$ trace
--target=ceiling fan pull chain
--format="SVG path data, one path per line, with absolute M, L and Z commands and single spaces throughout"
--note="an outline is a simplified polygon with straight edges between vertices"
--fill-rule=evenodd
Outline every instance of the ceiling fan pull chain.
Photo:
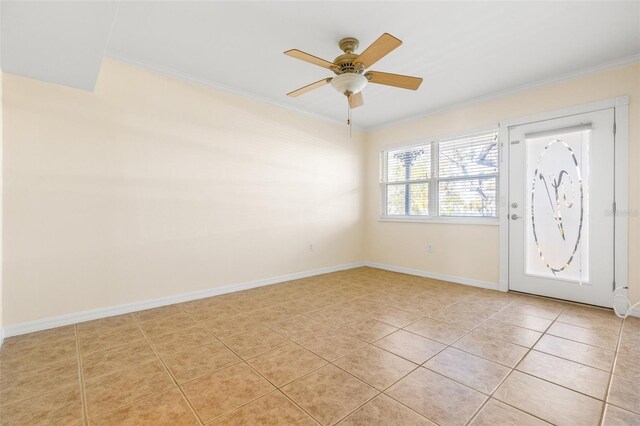
M 352 134 L 351 113 L 351 106 L 350 108 L 348 97 L 347 98 L 347 104 L 348 116 L 347 123 L 349 127 L 349 136 L 351 140 Z

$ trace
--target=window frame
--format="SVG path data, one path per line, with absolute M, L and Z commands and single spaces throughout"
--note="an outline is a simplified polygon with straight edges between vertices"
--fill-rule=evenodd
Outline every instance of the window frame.
M 461 224 L 499 225 L 500 213 L 499 203 L 500 197 L 500 164 L 502 160 L 502 145 L 500 138 L 498 126 L 492 126 L 488 128 L 454 134 L 413 143 L 393 145 L 384 147 L 380 153 L 379 160 L 379 190 L 380 200 L 378 221 L 383 222 L 415 222 Z M 439 177 L 439 148 L 440 142 L 492 131 L 496 132 L 498 144 L 498 166 L 495 173 L 463 176 Z M 494 178 L 496 183 L 495 216 L 440 216 L 439 211 L 439 183 L 445 181 L 468 180 L 487 177 Z M 409 150 L 413 148 L 428 146 L 430 151 L 430 177 L 426 179 L 390 182 L 386 181 L 388 169 L 387 160 L 389 151 L 404 150 Z M 428 183 L 428 215 L 387 215 L 388 206 L 387 201 L 387 186 L 414 184 L 417 183 Z

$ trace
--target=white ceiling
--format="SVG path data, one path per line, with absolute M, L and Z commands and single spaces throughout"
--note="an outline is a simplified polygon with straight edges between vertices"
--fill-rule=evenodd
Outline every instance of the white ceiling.
M 90 2 L 68 1 L 63 2 L 35 1 L 2 1 L 1 37 L 2 71 L 87 90 L 93 90 L 95 85 L 105 51 L 117 8 L 117 2 Z
M 297 98 L 285 97 L 287 92 L 330 75 L 328 70 L 282 55 L 283 50 L 297 48 L 329 60 L 340 54 L 337 42 L 345 36 L 353 36 L 361 40 L 361 51 L 385 31 L 403 40 L 404 44 L 374 65 L 375 70 L 424 77 L 424 82 L 417 92 L 370 84 L 364 91 L 365 105 L 353 111 L 354 124 L 370 128 L 488 96 L 608 64 L 640 58 L 640 2 L 282 2 L 122 1 L 118 6 L 106 51 L 106 55 L 321 116 L 343 121 L 346 114 L 346 100 L 328 86 Z M 33 16 L 18 15 L 4 0 L 2 12 L 2 57 L 4 70 L 82 88 L 97 77 L 97 71 L 81 61 L 89 62 L 88 57 L 105 50 L 98 35 L 109 15 L 108 9 L 69 23 L 70 3 L 48 2 L 47 9 L 32 10 Z M 93 52 L 77 51 L 78 38 L 95 47 Z M 109 2 L 69 2 L 97 8 Z M 56 70 L 62 66 L 74 72 L 62 79 Z M 25 24 L 40 31 L 15 30 Z M 44 54 L 53 50 L 67 55 Z

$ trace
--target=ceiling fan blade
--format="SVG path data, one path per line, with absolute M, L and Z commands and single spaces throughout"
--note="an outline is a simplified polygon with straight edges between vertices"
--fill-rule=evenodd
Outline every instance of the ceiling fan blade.
M 296 97 L 328 84 L 332 79 L 333 78 L 326 78 L 310 84 L 293 91 L 287 94 L 287 96 Z
M 363 105 L 364 104 L 362 94 L 363 93 L 359 92 L 349 96 L 348 100 L 350 109 L 353 109 Z
M 392 51 L 401 45 L 402 41 L 387 33 L 385 33 L 375 41 L 353 61 L 363 64 L 367 68 L 368 68 Z
M 381 72 L 371 71 L 365 74 L 369 79 L 370 83 L 380 84 L 413 90 L 417 90 L 421 84 L 423 80 L 422 78 Z
M 320 58 L 297 49 L 290 49 L 292 50 L 285 51 L 284 54 L 291 57 L 298 59 L 320 66 L 324 68 L 331 69 L 331 67 L 335 67 L 333 63 Z

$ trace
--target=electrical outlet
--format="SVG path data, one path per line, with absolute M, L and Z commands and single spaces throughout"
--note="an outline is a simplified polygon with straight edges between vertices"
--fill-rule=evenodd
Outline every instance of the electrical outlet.
M 428 253 L 432 253 L 432 245 L 430 242 L 427 247 L 427 249 Z
M 313 250 L 314 252 L 314 247 L 313 243 L 309 243 L 308 247 L 308 251 L 312 252 Z

